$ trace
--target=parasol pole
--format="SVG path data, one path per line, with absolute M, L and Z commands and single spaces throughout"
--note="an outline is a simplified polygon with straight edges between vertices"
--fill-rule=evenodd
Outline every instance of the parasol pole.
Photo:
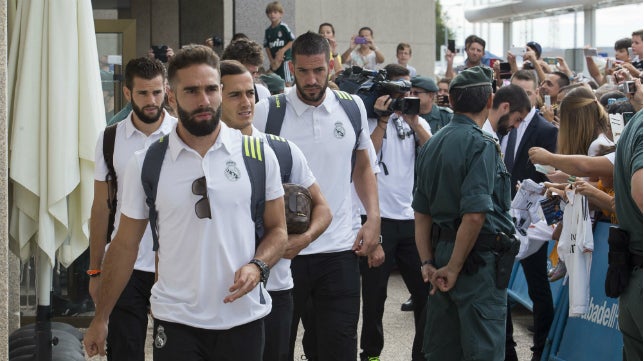
M 35 333 L 35 340 L 36 348 L 35 361 L 51 361 L 52 359 L 51 303 L 51 293 L 53 274 L 53 270 L 48 255 L 38 246 L 36 259 L 37 265 L 36 271 L 37 303 Z

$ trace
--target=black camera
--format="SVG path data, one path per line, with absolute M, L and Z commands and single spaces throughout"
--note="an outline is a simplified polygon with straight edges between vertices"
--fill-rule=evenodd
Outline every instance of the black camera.
M 164 63 L 168 61 L 167 55 L 167 51 L 168 47 L 165 45 L 158 46 L 154 45 L 153 44 L 151 48 L 152 48 L 154 55 L 155 58 Z
M 500 69 L 499 74 L 499 78 L 502 79 L 510 79 L 512 75 L 511 71 L 511 67 L 509 62 L 502 62 L 498 64 Z
M 217 35 L 213 35 L 211 39 L 212 39 L 213 45 L 213 47 L 217 48 L 219 47 L 223 47 L 224 43 L 222 39 L 222 38 Z
M 436 98 L 436 104 L 439 106 L 448 107 L 450 106 L 449 101 L 449 96 L 447 95 L 437 95 Z
M 397 98 L 393 99 L 388 108 L 388 112 L 392 112 L 399 111 L 404 114 L 411 115 L 415 115 L 419 114 L 420 108 L 420 99 L 417 97 L 406 97 L 402 98 Z
M 384 95 L 388 95 L 397 98 L 411 90 L 411 82 L 404 80 L 398 80 L 394 81 L 386 80 L 387 72 L 383 69 L 377 71 L 371 70 L 367 70 L 357 66 L 353 66 L 344 70 L 336 79 L 335 82 L 341 90 L 349 93 L 358 95 L 363 101 L 369 118 L 377 118 L 381 116 L 390 114 L 394 111 L 400 111 L 406 114 L 418 114 L 418 110 L 414 113 L 407 113 L 419 108 L 419 100 L 413 101 L 407 101 L 400 99 L 396 99 L 390 103 L 388 114 L 383 114 L 375 111 L 374 106 L 376 99 Z M 415 105 L 417 101 L 418 106 Z

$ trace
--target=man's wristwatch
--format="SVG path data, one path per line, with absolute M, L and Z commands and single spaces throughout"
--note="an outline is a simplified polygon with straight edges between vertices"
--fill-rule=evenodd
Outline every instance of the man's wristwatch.
M 259 259 L 253 258 L 249 263 L 249 264 L 253 264 L 257 266 L 259 268 L 260 272 L 260 281 L 266 285 L 266 283 L 269 277 L 270 273 L 270 269 L 267 264 L 263 261 Z

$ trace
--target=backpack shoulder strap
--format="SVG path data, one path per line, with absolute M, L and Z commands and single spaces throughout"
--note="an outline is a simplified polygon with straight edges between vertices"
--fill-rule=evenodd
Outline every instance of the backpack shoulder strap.
M 108 226 L 106 238 L 108 244 L 111 240 L 111 235 L 114 230 L 115 217 L 117 206 L 117 199 L 116 194 L 118 185 L 116 172 L 115 171 L 113 160 L 117 124 L 112 124 L 114 125 L 107 126 L 104 131 L 103 144 L 103 156 L 107 166 L 108 170 L 106 181 L 108 184 L 108 205 L 109 211 Z
M 272 149 L 275 153 L 280 167 L 280 172 L 282 183 L 289 183 L 291 178 L 293 162 L 290 144 L 288 142 L 285 138 L 270 134 L 266 134 L 267 143 Z
M 280 135 L 281 129 L 283 122 L 286 110 L 286 94 L 278 94 L 272 96 L 268 98 L 269 104 L 269 109 L 267 117 L 266 126 L 264 132 L 268 134 Z
M 156 142 L 151 145 L 147 152 L 142 166 L 141 175 L 141 179 L 146 198 L 146 203 L 149 209 L 149 221 L 153 239 L 153 251 L 157 251 L 159 247 L 158 238 L 158 212 L 156 209 L 156 199 L 159 179 L 162 165 L 168 146 L 169 140 L 169 136 L 163 136 Z
M 356 157 L 356 151 L 359 145 L 359 137 L 362 131 L 362 121 L 359 107 L 358 106 L 353 98 L 350 94 L 343 91 L 334 90 L 334 94 L 340 103 L 345 112 L 349 118 L 355 133 L 356 138 L 352 154 L 351 163 L 351 179 L 355 165 Z
M 255 224 L 255 234 L 256 248 L 260 241 L 264 234 L 263 218 L 265 206 L 266 176 L 264 149 L 264 143 L 261 138 L 243 135 L 242 144 L 242 154 L 247 171 L 250 179 L 251 187 L 251 201 L 250 208 L 252 220 Z

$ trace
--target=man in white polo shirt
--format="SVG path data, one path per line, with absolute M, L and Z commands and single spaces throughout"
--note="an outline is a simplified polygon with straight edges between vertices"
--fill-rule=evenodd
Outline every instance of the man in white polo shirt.
M 285 165 L 290 161 L 290 169 L 282 170 L 283 182 L 297 184 L 307 188 L 311 195 L 311 213 L 309 229 L 300 234 L 288 234 L 289 242 L 284 256 L 272 269 L 266 287 L 272 299 L 272 311 L 265 319 L 265 345 L 263 361 L 281 361 L 287 358 L 289 351 L 289 342 L 293 309 L 293 300 L 292 296 L 293 280 L 291 273 L 291 259 L 318 237 L 330 225 L 332 217 L 330 209 L 307 163 L 306 159 L 299 148 L 290 141 L 286 141 L 290 150 L 289 154 L 283 154 L 287 159 L 280 159 L 277 153 L 280 166 Z M 253 79 L 250 71 L 239 62 L 234 60 L 225 60 L 220 63 L 222 90 L 222 121 L 232 128 L 238 129 L 244 134 L 263 138 L 266 142 L 265 146 L 269 145 L 266 134 L 262 133 L 252 125 L 255 105 Z
M 367 256 L 377 247 L 380 233 L 380 213 L 378 207 L 377 185 L 367 151 L 370 141 L 366 113 L 362 101 L 357 97 L 352 97 L 358 107 L 361 118 L 361 130 L 357 135 L 348 116 L 334 93 L 328 87 L 330 49 L 326 39 L 315 33 L 309 32 L 299 36 L 293 43 L 291 71 L 295 78 L 295 88 L 286 94 L 285 114 L 281 128 L 280 135 L 296 144 L 303 152 L 330 206 L 333 216 L 331 224 L 321 236 L 301 251 L 292 261 L 294 312 L 290 343 L 292 360 L 299 319 L 310 303 L 310 317 L 314 318 L 314 330 L 316 350 L 306 350 L 308 359 L 312 351 L 321 360 L 355 360 L 357 356 L 357 324 L 359 316 L 360 286 L 358 255 Z M 352 228 L 351 178 L 369 218 L 355 237 Z M 263 100 L 256 105 L 254 123 L 258 129 L 265 130 L 270 102 Z M 352 170 L 352 155 L 357 136 L 358 140 L 355 165 Z M 312 331 L 305 326 L 305 333 Z
M 163 107 L 165 92 L 165 68 L 159 60 L 143 57 L 129 61 L 125 69 L 125 84 L 123 92 L 133 109 L 123 121 L 114 126 L 114 138 L 108 137 L 108 142 L 112 141 L 112 162 L 117 180 L 122 181 L 127 164 L 136 151 L 147 148 L 161 137 L 168 134 L 176 124 L 177 120 L 165 111 Z M 144 361 L 145 357 L 144 350 L 147 331 L 150 291 L 154 282 L 155 274 L 154 254 L 150 229 L 147 227 L 143 236 L 132 275 L 110 315 L 107 343 L 107 360 L 119 360 Z M 116 233 L 107 234 L 110 211 L 108 207 L 108 193 L 116 188 L 116 205 L 122 202 L 123 187 L 113 183 L 108 184 L 108 166 L 104 156 L 104 132 L 96 143 L 94 197 L 90 227 L 90 268 L 87 272 L 90 276 L 89 287 L 94 303 L 100 304 L 99 291 L 101 276 L 101 266 L 107 245 L 106 244 Z M 116 206 L 113 228 L 118 230 L 120 213 Z
M 251 180 L 242 153 L 243 134 L 219 122 L 221 97 L 218 57 L 209 47 L 198 45 L 183 47 L 170 62 L 168 72 L 170 84 L 169 101 L 179 116 L 177 129 L 161 140 L 168 143 L 160 174 L 155 204 L 158 215 L 158 278 L 152 290 L 151 307 L 154 318 L 154 357 L 155 361 L 176 360 L 197 361 L 232 357 L 241 360 L 261 360 L 263 345 L 263 318 L 271 311 L 271 300 L 262 283 L 268 279 L 269 270 L 283 255 L 287 240 L 282 189 L 277 161 L 271 147 L 264 147 L 261 157 L 265 166 L 265 209 L 263 215 L 264 234 L 256 246 L 255 227 L 251 214 Z M 121 223 L 104 262 L 100 301 L 84 342 L 88 355 L 103 354 L 108 315 L 130 274 L 139 243 L 148 221 L 148 211 L 141 179 L 141 167 L 146 155 L 140 151 L 130 162 L 125 173 Z

